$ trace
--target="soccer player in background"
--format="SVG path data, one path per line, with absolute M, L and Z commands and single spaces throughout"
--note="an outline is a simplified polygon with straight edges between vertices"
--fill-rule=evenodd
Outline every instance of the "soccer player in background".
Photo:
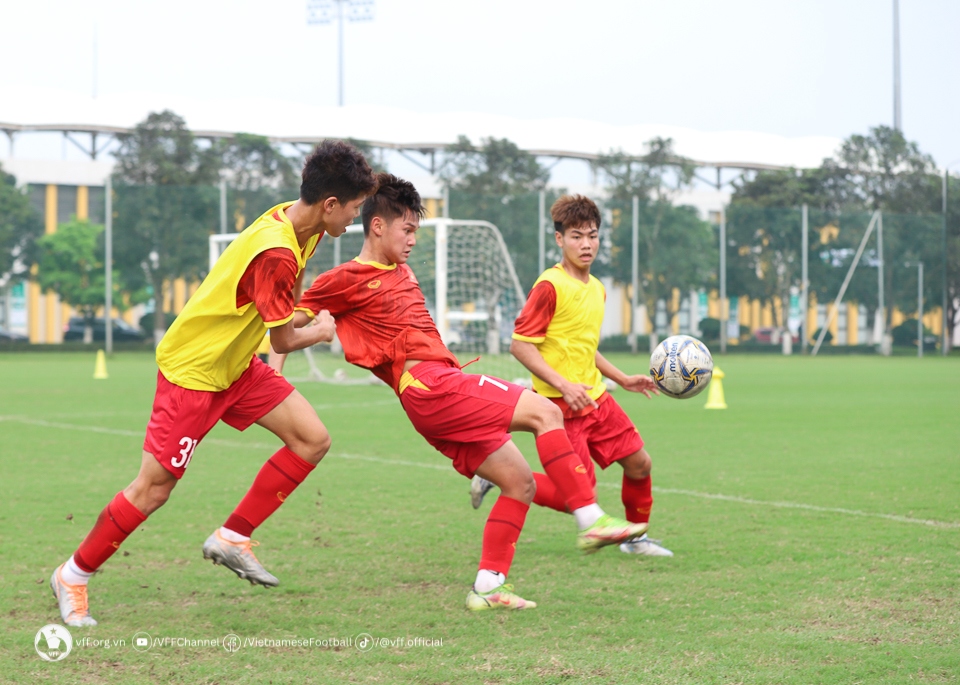
M 320 311 L 317 326 L 299 331 L 293 326 L 294 306 L 301 288 L 303 268 L 324 233 L 339 237 L 359 214 L 362 203 L 375 189 L 376 177 L 361 153 L 345 142 L 325 141 L 308 157 L 304 165 L 299 199 L 267 210 L 228 247 L 157 346 L 157 390 L 143 448 L 140 472 L 130 485 L 113 497 L 75 553 L 54 571 L 50 582 L 64 621 L 69 626 L 96 626 L 88 607 L 87 581 L 139 525 L 165 502 L 190 463 L 199 442 L 220 419 L 241 432 L 255 422 L 278 436 L 285 445 L 264 464 L 246 495 L 226 521 L 203 545 L 203 555 L 253 583 L 276 587 L 279 581 L 265 570 L 251 550 L 251 534 L 311 472 L 330 447 L 330 436 L 310 404 L 280 375 L 254 355 L 269 327 L 273 348 L 288 352 L 333 339 L 336 327 L 329 314 Z
M 598 505 L 585 470 L 564 432 L 562 413 L 555 404 L 519 386 L 492 377 L 463 373 L 456 357 L 445 347 L 427 307 L 415 275 L 407 264 L 423 212 L 421 198 L 412 184 L 389 174 L 379 174 L 377 192 L 365 202 L 362 213 L 365 240 L 359 256 L 319 276 L 297 304 L 296 325 L 307 325 L 309 318 L 327 310 L 334 318 L 347 361 L 368 370 L 392 387 L 416 430 L 436 449 L 452 460 L 455 470 L 469 478 L 476 474 L 498 485 L 502 491 L 486 522 L 477 579 L 465 602 L 469 610 L 534 608 L 537 604 L 519 597 L 505 581 L 536 485 L 528 465 L 509 435 L 512 430 L 534 432 L 540 461 L 550 477 L 553 496 L 575 515 L 579 530 L 577 546 L 587 553 L 643 534 L 646 524 L 631 524 L 605 514 Z
M 588 473 L 593 486 L 597 485 L 593 461 L 603 470 L 616 461 L 623 469 L 621 496 L 628 521 L 648 524 L 653 501 L 651 486 L 651 459 L 635 426 L 606 389 L 604 375 L 628 391 L 660 394 L 649 375 L 627 375 L 602 356 L 598 349 L 605 302 L 605 288 L 589 271 L 599 249 L 600 212 L 594 201 L 580 195 L 560 197 L 551 208 L 556 242 L 562 253 L 562 261 L 539 276 L 515 324 L 511 352 L 533 375 L 534 389 L 562 409 L 567 434 Z M 534 503 L 563 512 L 569 511 L 549 473 L 534 473 L 537 485 Z M 644 534 L 619 545 L 622 552 L 655 556 L 673 556 L 672 552 Z M 487 478 L 475 477 L 471 485 L 472 504 L 478 509 L 485 493 L 494 486 Z

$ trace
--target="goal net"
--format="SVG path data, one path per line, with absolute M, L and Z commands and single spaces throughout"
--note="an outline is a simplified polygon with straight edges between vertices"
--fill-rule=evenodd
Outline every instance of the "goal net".
M 478 358 L 466 371 L 527 383 L 530 374 L 508 353 L 514 322 L 524 303 L 524 296 L 502 237 L 497 227 L 487 221 L 469 221 L 442 218 L 423 221 L 417 235 L 417 243 L 408 262 L 418 278 L 430 312 L 445 343 L 463 365 Z M 289 355 L 284 368 L 285 375 L 293 381 L 315 381 L 341 384 L 378 383 L 370 373 L 346 363 L 339 345 L 335 342 Z M 354 224 L 339 239 L 322 239 L 315 255 L 308 263 L 305 283 L 309 284 L 316 275 L 358 255 L 363 243 L 362 227 Z M 210 267 L 214 263 L 238 234 L 215 234 L 210 237 Z

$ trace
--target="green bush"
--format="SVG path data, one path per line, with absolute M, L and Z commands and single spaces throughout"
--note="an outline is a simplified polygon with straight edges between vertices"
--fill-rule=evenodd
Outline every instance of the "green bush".
M 600 340 L 599 349 L 600 352 L 630 352 L 631 348 L 628 334 L 609 336 Z M 649 335 L 638 335 L 636 345 L 638 353 L 646 353 L 649 349 Z
M 699 326 L 703 340 L 719 340 L 720 334 L 720 321 L 715 318 L 708 317 L 701 320 Z
M 908 319 L 899 325 L 893 328 L 891 332 L 894 346 L 901 346 L 916 347 L 917 343 L 917 321 L 915 317 L 914 319 Z M 931 350 L 936 348 L 937 338 L 930 329 L 924 326 L 923 330 L 924 348 Z
M 708 317 L 700 320 L 699 328 L 701 332 L 701 337 L 702 341 L 719 341 L 720 337 L 720 329 L 721 323 L 719 319 Z M 752 333 L 748 326 L 743 325 L 739 325 L 739 340 L 746 340 L 750 338 Z
M 827 330 L 823 340 L 823 344 L 829 344 L 833 339 L 833 333 Z M 817 339 L 819 339 L 821 328 L 818 328 L 813 334 L 811 340 L 812 343 L 815 343 Z
M 154 312 L 148 312 L 141 317 L 139 321 L 140 329 L 149 336 L 152 336 L 154 328 Z M 168 330 L 176 318 L 176 315 L 170 312 L 165 312 L 165 328 Z

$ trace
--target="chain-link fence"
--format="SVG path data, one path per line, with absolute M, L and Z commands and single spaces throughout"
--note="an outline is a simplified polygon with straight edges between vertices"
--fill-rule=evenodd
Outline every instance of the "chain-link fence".
M 770 348 L 780 345 L 787 330 L 795 344 L 809 343 L 824 326 L 827 347 L 875 348 L 886 331 L 896 345 L 916 345 L 918 301 L 924 310 L 925 339 L 930 346 L 941 335 L 944 270 L 943 224 L 940 215 L 883 214 L 866 244 L 839 308 L 833 305 L 872 218 L 872 213 L 807 210 L 806 230 L 802 208 L 775 209 L 733 204 L 724 211 L 727 271 L 720 273 L 719 215 L 708 221 L 692 208 L 641 200 L 594 197 L 602 212 L 601 249 L 592 271 L 607 285 L 607 314 L 603 334 L 607 348 L 629 349 L 632 337 L 638 350 L 645 351 L 648 337 L 688 331 L 711 343 L 719 341 L 723 329 L 731 346 Z M 175 315 L 207 271 L 209 234 L 240 231 L 264 211 L 299 194 L 295 188 L 244 190 L 214 187 L 122 186 L 113 187 L 113 257 L 121 288 L 120 304 L 133 325 L 157 307 Z M 560 259 L 548 210 L 559 194 L 555 190 L 506 196 L 480 195 L 450 190 L 446 209 L 438 201 L 432 206 L 454 219 L 487 221 L 499 228 L 523 292 L 527 292 L 542 270 Z M 363 235 L 351 234 L 336 240 L 323 239 L 308 267 L 307 279 L 359 254 Z M 431 228 L 424 226 L 410 263 L 427 292 L 432 288 L 435 268 Z M 803 257 L 806 231 L 808 307 L 803 311 Z M 728 304 L 719 302 L 720 280 L 725 281 Z M 99 206 L 87 213 L 94 220 L 105 218 Z M 93 205 L 104 201 L 99 191 L 89 194 Z M 876 322 L 883 297 L 884 319 Z M 923 284 L 917 283 L 923 263 Z M 912 338 L 905 333 L 913 321 Z

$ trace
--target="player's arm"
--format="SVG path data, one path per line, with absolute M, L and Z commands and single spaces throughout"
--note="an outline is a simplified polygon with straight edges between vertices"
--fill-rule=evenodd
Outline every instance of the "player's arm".
M 570 382 L 548 364 L 536 346 L 545 340 L 547 329 L 556 309 L 556 291 L 553 285 L 546 281 L 542 281 L 533 288 L 516 322 L 510 349 L 512 354 L 533 374 L 559 391 L 567 404 L 573 411 L 578 411 L 591 404 L 596 406 L 595 401 L 590 398 L 588 392 L 593 386 Z
M 295 326 L 293 317 L 285 323 L 271 329 L 271 345 L 278 354 L 285 354 L 314 345 L 321 342 L 329 342 L 333 340 L 336 329 L 334 319 L 325 309 L 317 315 L 315 325 L 299 328 Z
M 640 392 L 650 399 L 651 393 L 659 395 L 659 391 L 651 377 L 645 374 L 631 375 L 627 375 L 608 360 L 598 351 L 595 356 L 596 365 L 603 376 L 612 380 L 625 389 L 634 392 Z
M 296 258 L 288 249 L 273 248 L 260 254 L 250 263 L 238 286 L 238 294 L 242 293 L 251 300 L 270 332 L 271 346 L 277 353 L 288 353 L 320 342 L 332 340 L 335 330 L 333 319 L 328 315 L 319 321 L 319 325 L 304 329 L 296 329 L 293 322 L 295 305 L 294 292 L 301 281 Z
M 330 292 L 331 280 L 328 272 L 317 277 L 314 283 L 306 293 L 303 292 L 303 272 L 301 272 L 294 288 L 294 295 L 297 302 L 291 322 L 294 329 L 304 329 L 309 330 L 319 327 L 326 327 L 332 323 L 334 327 L 330 337 L 319 341 L 324 342 L 332 341 L 335 330 L 335 324 L 330 312 L 323 307 L 321 302 L 324 298 L 324 294 Z M 282 373 L 286 358 L 286 353 L 274 347 L 269 358 L 269 366 Z

